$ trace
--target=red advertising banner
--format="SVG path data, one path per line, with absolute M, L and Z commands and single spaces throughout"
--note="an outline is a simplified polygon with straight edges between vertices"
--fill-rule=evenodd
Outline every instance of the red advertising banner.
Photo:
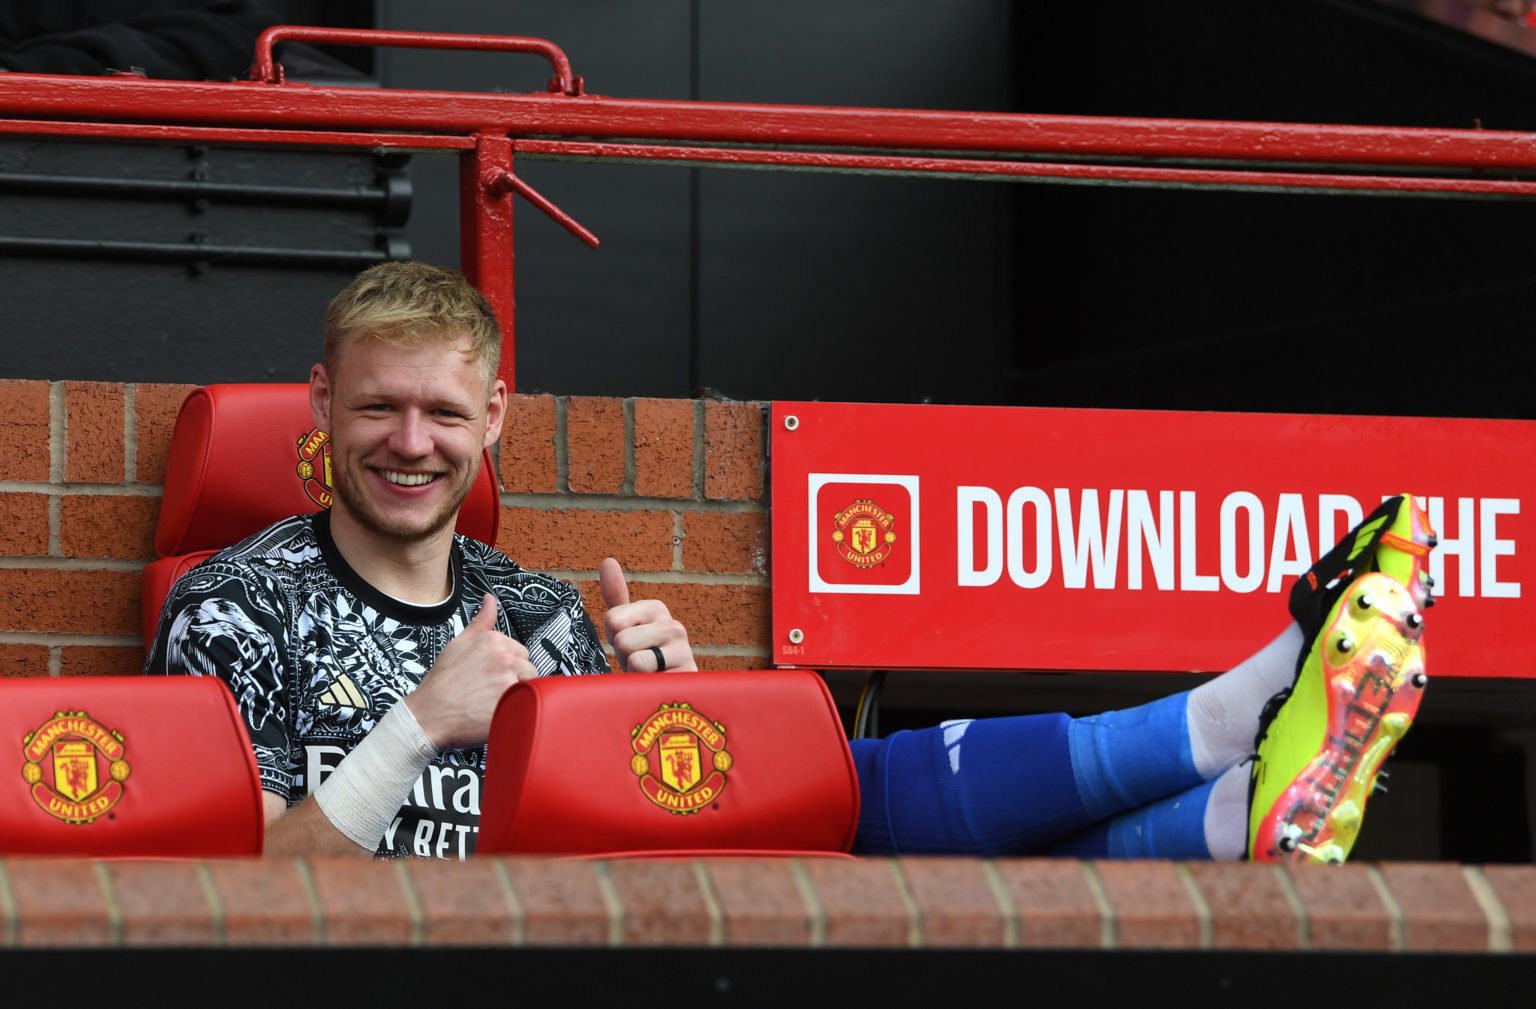
M 1289 588 L 1312 562 L 1385 497 L 1405 491 L 1421 495 L 1441 541 L 1431 560 L 1438 605 L 1425 616 L 1431 675 L 1536 678 L 1536 639 L 1528 596 L 1536 587 L 1536 509 L 1536 423 L 1493 420 L 776 402 L 772 412 L 773 659 L 779 665 L 824 668 L 1221 672 L 1257 649 L 1286 627 Z

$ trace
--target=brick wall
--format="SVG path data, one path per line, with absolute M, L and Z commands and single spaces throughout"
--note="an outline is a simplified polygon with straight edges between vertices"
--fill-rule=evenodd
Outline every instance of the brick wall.
M 748 861 L 596 861 L 482 858 L 467 863 L 257 860 L 235 862 L 0 860 L 0 947 L 331 946 L 705 946 L 1288 950 L 1536 953 L 1536 867 L 1407 863 L 1292 868 L 1242 864 L 921 858 L 850 860 L 794 859 Z
M 768 532 L 764 410 L 756 403 L 536 396 L 514 396 L 498 456 L 504 487 L 500 548 L 528 566 L 578 583 L 599 626 L 603 609 L 595 578 L 596 564 L 610 553 L 625 565 L 634 597 L 658 596 L 686 623 L 702 668 L 756 668 L 768 665 Z M 0 676 L 135 674 L 142 664 L 138 617 L 138 570 L 154 556 L 153 535 L 171 427 L 189 386 L 0 380 L 0 452 L 9 472 L 0 487 Z

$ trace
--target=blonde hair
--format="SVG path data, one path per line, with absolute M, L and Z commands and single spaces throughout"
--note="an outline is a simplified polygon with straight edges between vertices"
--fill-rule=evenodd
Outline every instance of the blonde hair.
M 496 379 L 501 349 L 500 330 L 488 300 L 458 272 L 420 262 L 385 262 L 364 270 L 330 302 L 326 313 L 324 359 L 326 370 L 334 375 L 340 351 L 347 342 L 370 336 L 399 346 L 418 347 L 434 341 L 455 339 L 467 334 L 471 339 L 471 354 L 477 359 L 488 386 Z

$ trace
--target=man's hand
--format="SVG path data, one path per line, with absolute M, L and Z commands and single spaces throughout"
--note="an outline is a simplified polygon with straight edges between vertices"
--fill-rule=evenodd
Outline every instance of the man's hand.
M 692 671 L 697 669 L 685 626 L 672 617 L 666 605 L 658 600 L 630 601 L 627 583 L 619 563 L 610 557 L 601 562 L 598 569 L 601 594 L 607 609 L 604 619 L 605 635 L 617 654 L 621 669 L 631 672 Z M 664 664 L 658 664 L 656 649 L 660 650 L 665 659 Z
M 504 692 L 517 682 L 539 676 L 524 645 L 495 630 L 498 607 L 494 596 L 487 592 L 477 615 L 441 653 L 416 690 L 404 700 L 413 715 L 438 751 L 485 742 L 496 706 Z

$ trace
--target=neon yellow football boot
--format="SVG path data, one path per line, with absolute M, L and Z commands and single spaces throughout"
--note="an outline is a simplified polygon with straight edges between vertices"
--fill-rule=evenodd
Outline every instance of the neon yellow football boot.
M 1353 847 L 1382 764 L 1411 725 L 1426 687 L 1422 609 L 1434 603 L 1427 559 L 1437 540 L 1418 501 L 1405 495 L 1388 500 L 1314 566 L 1292 591 L 1291 608 L 1307 639 L 1292 688 L 1273 697 L 1262 715 L 1250 788 L 1249 858 L 1258 861 L 1343 862 Z

